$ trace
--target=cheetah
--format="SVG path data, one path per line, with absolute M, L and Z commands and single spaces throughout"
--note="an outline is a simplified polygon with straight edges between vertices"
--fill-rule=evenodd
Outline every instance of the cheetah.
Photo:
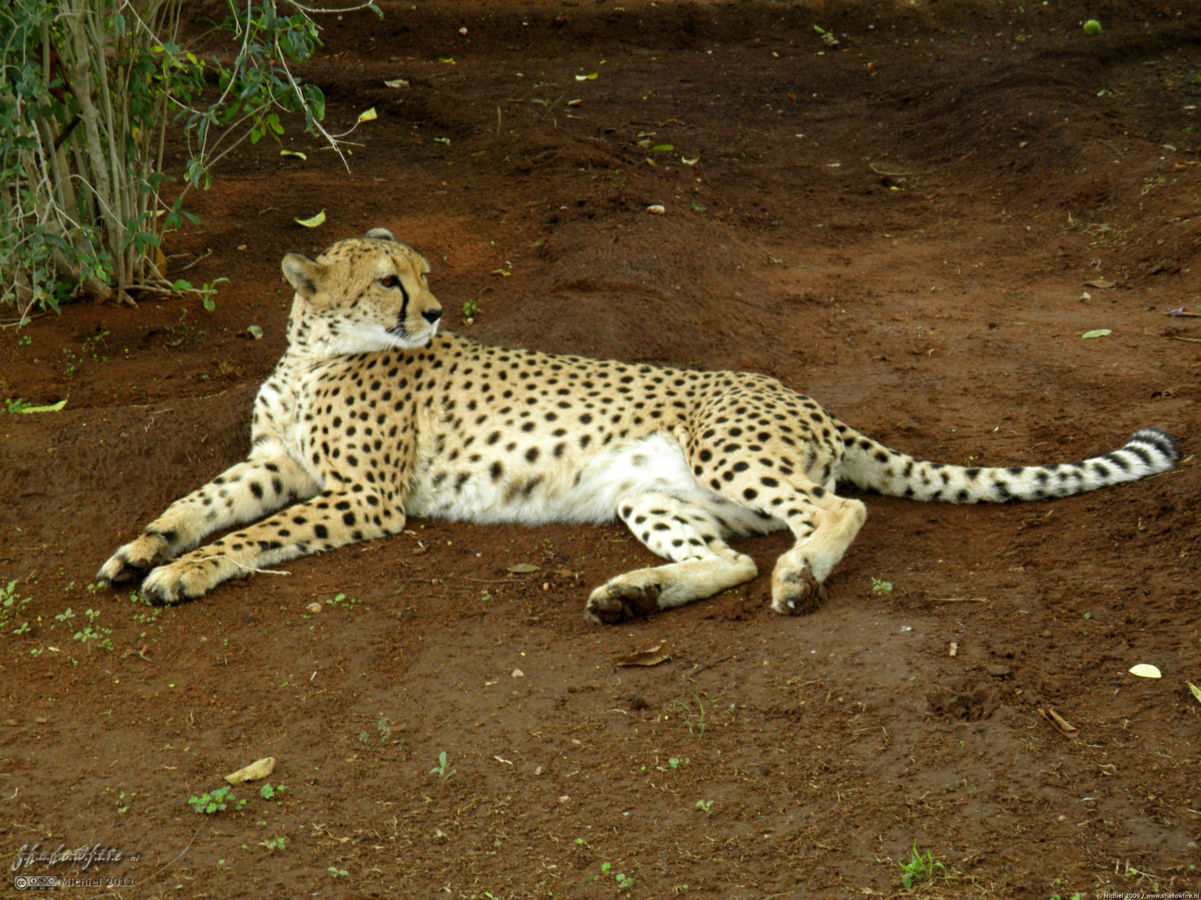
M 871 439 L 773 378 L 754 373 L 683 370 L 487 346 L 441 330 L 442 309 L 428 286 L 428 263 L 384 228 L 339 242 L 313 260 L 292 253 L 282 258 L 282 272 L 295 291 L 287 328 L 287 350 L 256 396 L 248 457 L 172 505 L 102 566 L 97 577 L 112 585 L 140 579 L 144 596 L 161 605 L 197 598 L 223 582 L 296 557 L 401 532 L 409 515 L 489 523 L 601 523 L 620 519 L 643 545 L 668 562 L 617 575 L 591 592 L 584 609 L 588 620 L 610 624 L 700 600 L 757 577 L 756 563 L 727 544 L 729 538 L 789 529 L 796 542 L 777 559 L 771 579 L 771 609 L 784 615 L 811 612 L 825 600 L 824 583 L 865 522 L 865 504 L 834 493 L 839 480 L 872 493 L 954 503 L 1000 502 L 1064 497 L 1168 471 L 1179 459 L 1175 440 L 1154 428 L 1137 431 L 1122 448 L 1080 462 L 1008 468 L 965 467 L 919 460 Z M 201 547 L 207 534 L 253 522 Z

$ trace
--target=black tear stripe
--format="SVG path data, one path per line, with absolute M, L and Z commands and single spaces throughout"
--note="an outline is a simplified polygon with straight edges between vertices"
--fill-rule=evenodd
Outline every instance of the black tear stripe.
M 402 282 L 398 282 L 398 287 L 402 295 L 402 304 L 398 319 L 398 328 L 403 334 L 407 331 L 406 327 L 407 311 L 410 299 L 407 291 Z

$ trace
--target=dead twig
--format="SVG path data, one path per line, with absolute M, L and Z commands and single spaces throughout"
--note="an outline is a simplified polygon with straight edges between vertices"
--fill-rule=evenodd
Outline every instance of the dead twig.
M 1052 708 L 1044 708 L 1040 707 L 1036 710 L 1041 716 L 1052 724 L 1066 736 L 1071 737 L 1075 737 L 1078 729 L 1069 723 Z

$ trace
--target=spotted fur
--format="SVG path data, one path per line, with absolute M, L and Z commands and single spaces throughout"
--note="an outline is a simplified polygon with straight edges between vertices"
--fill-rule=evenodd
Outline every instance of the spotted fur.
M 824 583 L 866 518 L 863 502 L 835 495 L 838 480 L 885 494 L 959 503 L 1028 500 L 1066 496 L 1167 471 L 1179 456 L 1172 437 L 1150 428 L 1139 431 L 1119 450 L 1076 463 L 1012 468 L 972 468 L 922 461 L 881 445 L 768 376 L 746 373 L 680 370 L 486 346 L 437 330 L 442 310 L 426 285 L 426 261 L 383 229 L 375 229 L 364 238 L 341 241 L 315 260 L 285 256 L 282 271 L 296 291 L 288 327 L 289 347 L 257 396 L 249 457 L 173 505 L 103 564 L 98 577 L 113 583 L 142 578 L 145 595 L 162 604 L 196 598 L 221 583 L 291 558 L 400 532 L 408 515 L 490 522 L 624 522 L 643 544 L 669 562 L 618 575 L 591 592 L 585 614 L 594 621 L 612 622 L 706 597 L 755 577 L 755 562 L 726 543 L 731 537 L 789 529 L 796 542 L 775 562 L 771 608 L 784 614 L 813 610 L 824 599 Z M 197 546 L 210 532 L 252 523 L 207 545 Z

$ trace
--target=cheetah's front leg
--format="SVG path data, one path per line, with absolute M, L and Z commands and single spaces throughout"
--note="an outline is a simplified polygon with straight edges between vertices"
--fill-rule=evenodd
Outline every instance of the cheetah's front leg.
M 153 569 L 143 582 L 142 591 L 151 602 L 165 604 L 198 598 L 222 582 L 247 575 L 286 560 L 402 531 L 405 520 L 404 512 L 387 505 L 377 494 L 326 491 L 271 517 L 195 550 L 172 562 Z
M 285 504 L 313 496 L 320 488 L 302 467 L 283 453 L 259 458 L 251 458 L 232 466 L 212 481 L 173 503 L 157 518 L 148 525 L 141 536 L 119 548 L 99 570 L 97 578 L 112 585 L 139 579 L 152 568 L 195 546 L 202 538 L 214 531 L 257 519 L 278 509 Z

